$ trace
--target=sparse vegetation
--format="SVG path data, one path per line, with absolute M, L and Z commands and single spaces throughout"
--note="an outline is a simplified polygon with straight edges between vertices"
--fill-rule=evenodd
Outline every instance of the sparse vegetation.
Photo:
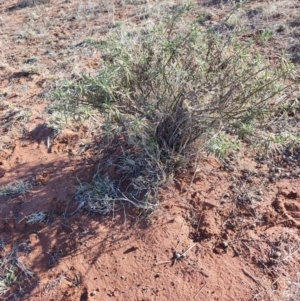
M 299 237 L 300 157 L 299 14 L 297 10 L 298 0 L 259 1 L 255 0 L 211 0 L 197 1 L 192 5 L 186 0 L 163 1 L 143 0 L 56 1 L 46 0 L 7 0 L 0 5 L 1 48 L 0 134 L 0 300 L 42 299 L 46 300 L 129 299 L 150 299 L 154 297 L 161 300 L 201 299 L 271 301 L 298 301 L 300 290 L 299 265 L 300 243 Z
M 26 267 L 23 262 L 18 255 L 18 248 L 15 244 L 12 248 L 10 252 L 6 252 L 3 244 L 1 252 L 0 265 L 0 296 L 2 296 L 8 291 L 10 287 L 16 287 L 18 291 L 22 291 L 22 285 L 24 281 L 31 281 L 34 277 L 33 273 L 30 268 Z
M 36 212 L 29 215 L 23 218 L 20 222 L 24 220 L 25 219 L 26 219 L 26 223 L 30 225 L 38 223 L 40 223 L 46 220 L 47 216 L 48 216 L 47 213 L 40 211 L 42 212 Z
M 18 180 L 20 181 L 15 181 L 12 183 L 1 187 L 0 190 L 0 196 L 13 197 L 17 196 L 18 195 L 23 195 L 30 190 L 33 185 L 32 181 L 28 181 Z

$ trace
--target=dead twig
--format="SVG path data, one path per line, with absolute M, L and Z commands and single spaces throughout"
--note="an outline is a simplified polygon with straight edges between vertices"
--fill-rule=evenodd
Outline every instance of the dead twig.
M 171 260 L 167 261 L 155 262 L 154 265 L 155 266 L 168 263 L 170 263 L 174 260 Z
M 242 269 L 243 273 L 250 278 L 258 285 L 262 287 L 267 291 L 266 287 L 260 283 L 260 281 L 258 280 L 253 276 L 246 270 L 243 268 Z
M 196 298 L 200 293 L 206 285 L 208 283 L 206 283 L 203 285 L 202 286 L 195 295 L 194 298 Z

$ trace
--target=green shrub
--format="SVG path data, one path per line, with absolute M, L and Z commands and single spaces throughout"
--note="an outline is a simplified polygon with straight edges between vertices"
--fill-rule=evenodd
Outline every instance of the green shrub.
M 141 177 L 146 179 L 145 190 L 160 183 L 170 171 L 186 162 L 189 154 L 207 141 L 211 133 L 224 129 L 237 133 L 242 138 L 253 130 L 252 123 L 256 120 L 262 120 L 265 114 L 282 99 L 282 91 L 288 86 L 293 70 L 292 66 L 284 57 L 270 63 L 258 53 L 255 53 L 255 41 L 243 38 L 241 32 L 219 33 L 214 30 L 202 31 L 197 18 L 189 23 L 184 14 L 191 6 L 185 6 L 176 10 L 163 22 L 149 29 L 127 31 L 121 24 L 106 41 L 89 41 L 89 44 L 102 50 L 102 67 L 97 76 L 83 75 L 81 79 L 64 86 L 57 94 L 64 98 L 59 100 L 72 105 L 68 107 L 77 108 L 71 104 L 85 104 L 97 107 L 103 112 L 107 119 L 106 125 L 117 124 L 113 133 L 123 136 L 129 149 L 136 147 L 135 155 L 130 154 L 130 161 L 116 164 L 120 170 L 129 170 L 133 167 L 127 162 L 138 161 L 138 166 L 148 166 L 151 170 L 150 174 L 156 174 L 155 179 L 147 179 L 147 171 L 142 167 L 143 172 L 126 172 L 134 181 Z M 217 148 L 220 156 L 224 155 L 223 149 Z M 111 130 L 111 125 L 103 128 Z
M 224 35 L 201 31 L 197 21 L 188 24 L 181 18 L 188 7 L 184 7 L 162 24 L 151 29 L 138 32 L 126 32 L 121 26 L 116 33 L 106 41 L 97 45 L 103 53 L 103 66 L 96 77 L 82 76 L 81 80 L 67 85 L 65 93 L 74 100 L 74 94 L 78 102 L 84 102 L 103 108 L 110 106 L 115 114 L 110 111 L 110 120 L 129 125 L 126 129 L 138 134 L 134 129 L 137 120 L 149 125 L 150 131 L 149 135 L 155 136 L 158 143 L 164 151 L 182 153 L 202 135 L 213 128 L 223 127 L 237 121 L 241 121 L 249 116 L 254 120 L 263 113 L 286 86 L 285 81 L 289 76 L 293 67 L 285 60 L 278 61 L 276 67 L 253 50 L 254 40 L 241 40 L 239 34 Z

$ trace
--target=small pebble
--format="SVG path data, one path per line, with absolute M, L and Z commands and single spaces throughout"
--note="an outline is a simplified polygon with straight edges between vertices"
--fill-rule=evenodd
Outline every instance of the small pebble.
M 250 229 L 254 229 L 256 227 L 256 223 L 254 223 L 250 225 Z
M 154 278 L 159 278 L 161 274 L 160 273 L 156 273 L 154 276 Z
M 258 190 L 257 192 L 257 196 L 258 195 L 262 196 L 263 195 L 263 191 L 262 190 Z
M 223 194 L 223 198 L 229 198 L 230 196 L 230 194 L 228 192 Z
M 281 173 L 281 169 L 277 167 L 275 167 L 275 172 L 277 173 Z
M 228 243 L 227 241 L 222 241 L 220 245 L 225 248 L 227 248 L 229 244 Z
M 279 258 L 281 256 L 281 252 L 277 251 L 275 251 L 272 255 L 273 258 Z

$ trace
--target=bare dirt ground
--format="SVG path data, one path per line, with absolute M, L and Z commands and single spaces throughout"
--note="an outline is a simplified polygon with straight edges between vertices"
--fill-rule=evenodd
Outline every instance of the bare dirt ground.
M 143 219 L 138 211 L 130 210 L 106 216 L 93 214 L 79 207 L 74 198 L 78 183 L 91 180 L 101 163 L 98 154 L 108 143 L 101 136 L 101 116 L 96 114 L 83 124 L 66 126 L 57 136 L 54 127 L 58 124 L 49 110 L 48 92 L 57 81 L 78 76 L 82 72 L 95 73 L 99 67 L 100 51 L 86 47 L 85 41 L 89 38 L 99 38 L 106 35 L 117 22 L 127 22 L 133 26 L 153 21 L 167 9 L 179 3 L 168 1 L 29 1 L 9 1 L 0 1 L 0 189 L 0 228 L 1 280 L 7 287 L 0 285 L 0 300 L 220 300 L 282 300 L 300 301 L 300 149 L 262 154 L 250 152 L 246 144 L 223 161 L 204 154 L 198 164 L 181 173 L 160 191 L 161 206 L 149 217 Z M 297 0 L 281 1 L 251 1 L 231 22 L 245 22 L 251 35 L 258 35 L 265 47 L 265 53 L 271 57 L 281 50 L 287 51 L 297 67 L 300 61 L 300 6 Z M 226 26 L 219 21 L 233 5 L 230 1 L 197 1 L 196 8 L 209 16 L 201 26 Z M 294 132 L 300 132 L 298 113 L 288 116 Z M 45 213 L 40 223 L 30 223 L 29 216 L 39 212 Z M 260 34 L 267 26 L 275 33 L 270 39 Z M 3 187 L 8 186 L 20 190 L 4 193 Z M 10 268 L 3 266 L 4 261 Z

